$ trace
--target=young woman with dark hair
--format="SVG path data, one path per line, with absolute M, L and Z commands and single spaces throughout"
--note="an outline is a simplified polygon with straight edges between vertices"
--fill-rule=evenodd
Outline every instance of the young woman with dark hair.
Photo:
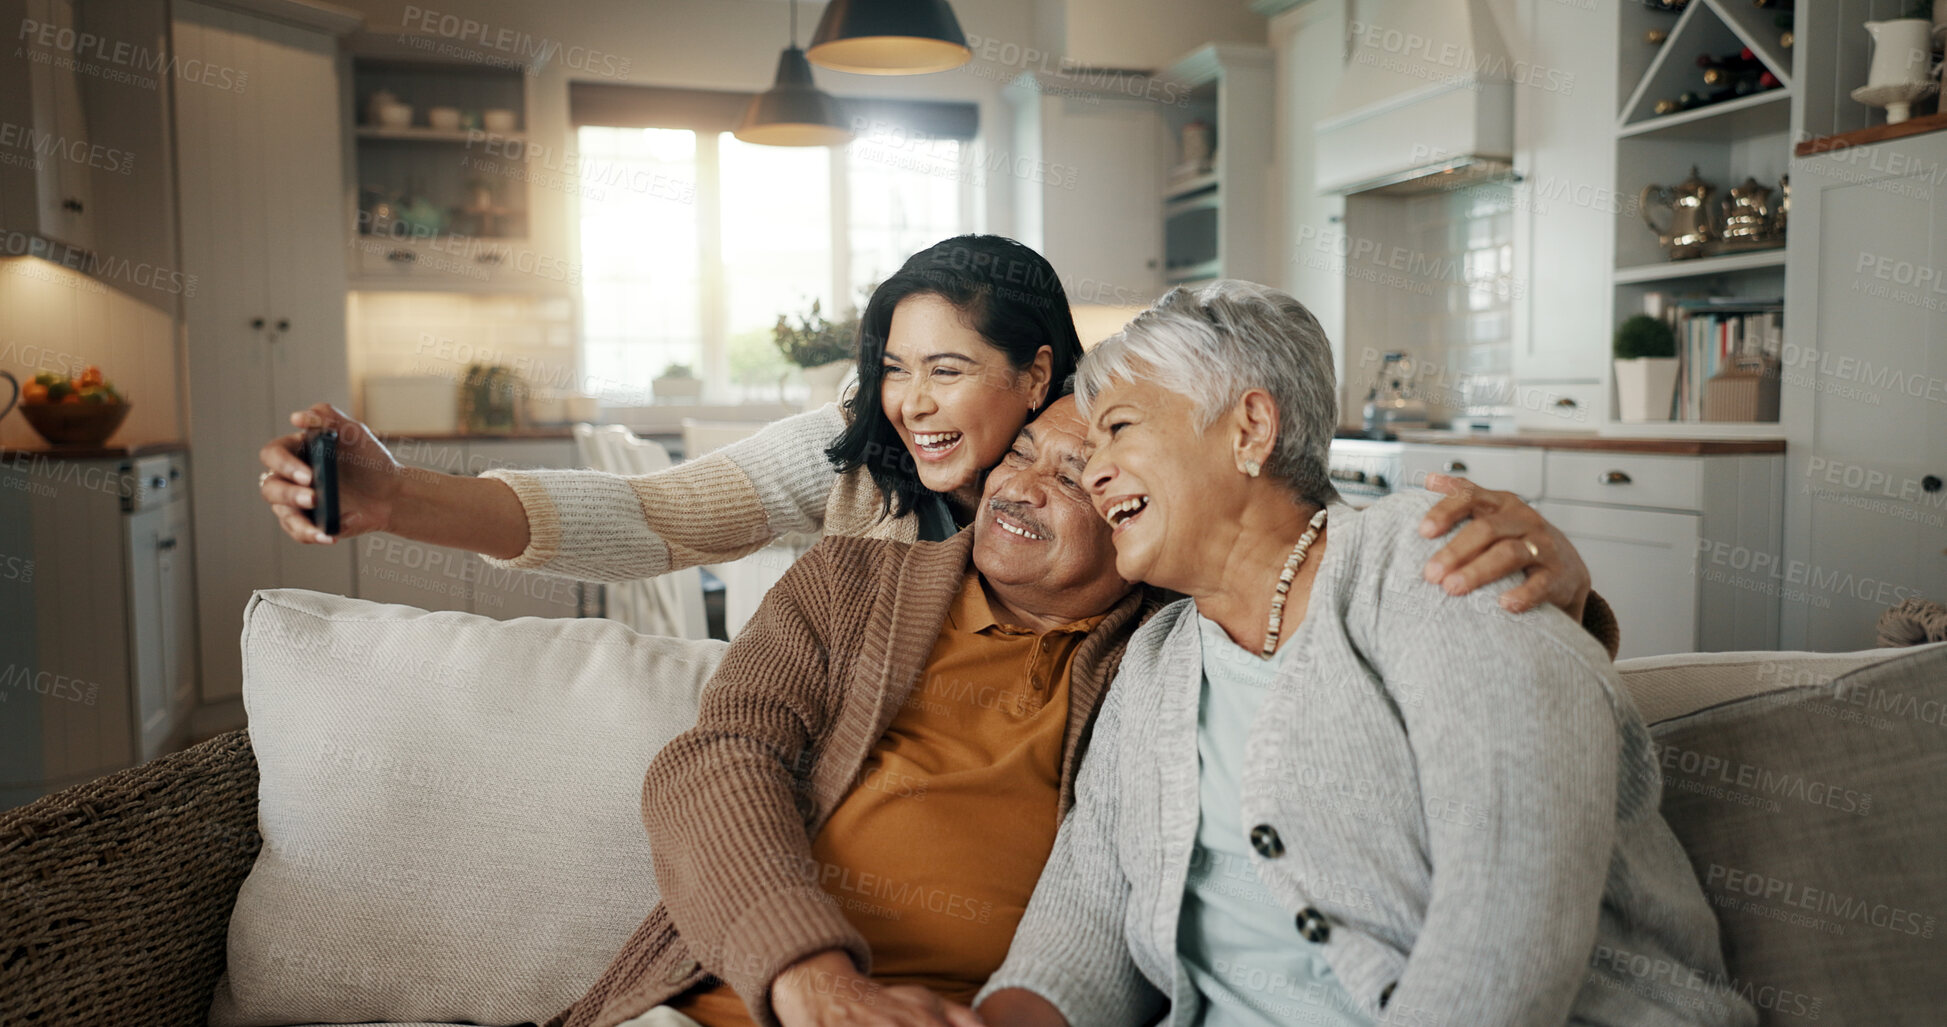
M 1021 427 L 1062 392 L 1082 353 L 1063 285 L 1045 257 L 1019 242 L 994 235 L 962 235 L 919 251 L 874 291 L 861 318 L 858 385 L 843 402 L 775 422 L 752 436 L 664 471 L 634 477 L 583 469 L 491 470 L 474 477 L 404 469 L 365 426 L 324 402 L 290 416 L 296 428 L 335 428 L 339 433 L 340 538 L 382 530 L 421 542 L 479 552 L 490 564 L 593 581 L 632 581 L 695 565 L 732 561 L 795 531 L 904 540 L 944 540 L 972 521 L 984 475 L 1003 459 Z M 1475 522 L 1440 553 L 1439 579 L 1463 590 L 1530 566 L 1530 581 L 1516 602 L 1578 605 L 1588 589 L 1588 573 L 1566 539 L 1518 498 L 1458 484 L 1428 518 L 1427 533 L 1444 533 L 1465 517 Z M 304 516 L 313 499 L 299 432 L 272 439 L 261 450 L 260 492 L 289 536 L 307 544 L 331 544 Z

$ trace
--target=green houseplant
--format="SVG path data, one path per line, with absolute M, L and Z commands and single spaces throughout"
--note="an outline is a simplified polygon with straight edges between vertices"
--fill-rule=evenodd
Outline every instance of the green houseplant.
M 834 322 L 824 317 L 820 302 L 814 299 L 808 311 L 797 315 L 795 326 L 790 316 L 780 315 L 772 332 L 778 348 L 787 359 L 802 369 L 802 375 L 808 387 L 807 409 L 838 400 L 841 386 L 853 367 L 859 322 L 856 317 Z
M 662 374 L 652 381 L 652 391 L 657 402 L 694 403 L 701 397 L 703 382 L 694 375 L 690 366 L 680 362 L 673 362 L 666 366 Z
M 1671 326 L 1661 319 L 1647 314 L 1638 314 L 1627 319 L 1617 328 L 1612 349 L 1619 419 L 1626 422 L 1666 421 L 1671 419 L 1675 384 L 1680 363 L 1676 356 L 1676 338 Z

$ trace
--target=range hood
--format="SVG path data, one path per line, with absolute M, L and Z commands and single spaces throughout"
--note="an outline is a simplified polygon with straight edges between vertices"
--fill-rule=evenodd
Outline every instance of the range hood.
M 1543 73 L 1511 56 L 1500 26 L 1511 23 L 1512 0 L 1355 0 L 1352 6 L 1347 63 L 1325 118 L 1315 123 L 1317 188 L 1325 193 L 1416 193 L 1512 175 L 1513 89 L 1517 80 Z

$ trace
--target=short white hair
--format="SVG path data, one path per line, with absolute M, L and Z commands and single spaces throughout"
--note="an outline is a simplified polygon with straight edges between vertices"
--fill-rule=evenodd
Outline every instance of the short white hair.
M 1094 399 L 1113 382 L 1146 379 L 1190 399 L 1199 433 L 1205 430 L 1252 388 L 1269 392 L 1279 413 L 1278 435 L 1264 472 L 1287 484 L 1300 498 L 1323 505 L 1339 497 L 1327 474 L 1329 448 L 1338 422 L 1337 389 L 1330 344 L 1314 315 L 1294 297 L 1262 285 L 1238 280 L 1219 280 L 1194 288 L 1176 287 L 1114 335 L 1093 347 L 1081 360 L 1075 379 L 1076 400 L 1085 420 Z

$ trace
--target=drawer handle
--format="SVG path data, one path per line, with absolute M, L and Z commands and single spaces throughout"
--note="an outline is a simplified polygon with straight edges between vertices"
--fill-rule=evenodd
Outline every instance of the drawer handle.
M 1468 470 L 1467 464 L 1459 460 L 1450 460 L 1446 463 L 1445 468 L 1448 473 L 1466 473 Z
M 395 249 L 388 252 L 385 259 L 391 262 L 400 263 L 409 263 L 415 261 L 418 256 L 413 251 L 402 249 Z
M 1599 483 L 1607 485 L 1614 485 L 1629 484 L 1633 481 L 1627 473 L 1617 470 L 1611 470 L 1601 474 L 1598 478 Z
M 1567 397 L 1562 397 L 1555 401 L 1555 407 L 1569 409 L 1576 408 L 1579 404 L 1575 399 Z

